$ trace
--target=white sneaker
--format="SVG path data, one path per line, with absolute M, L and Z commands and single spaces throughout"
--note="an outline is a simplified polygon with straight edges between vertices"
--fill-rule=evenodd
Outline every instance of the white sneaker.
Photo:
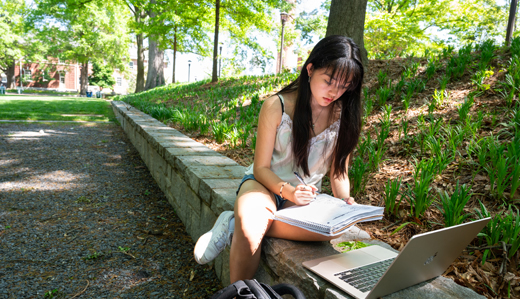
M 229 227 L 230 221 L 234 216 L 234 211 L 224 211 L 219 216 L 212 229 L 200 237 L 197 242 L 194 249 L 194 257 L 197 263 L 201 264 L 205 264 L 213 260 L 223 251 L 225 247 L 231 243 L 231 232 Z

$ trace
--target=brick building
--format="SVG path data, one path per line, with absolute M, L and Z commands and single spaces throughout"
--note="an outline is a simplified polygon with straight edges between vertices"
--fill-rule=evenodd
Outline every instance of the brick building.
M 14 73 L 15 77 L 15 85 L 20 87 L 20 67 L 21 65 L 23 78 L 22 82 L 23 88 L 59 91 L 79 91 L 81 85 L 80 81 L 81 65 L 75 62 L 69 61 L 62 61 L 58 59 L 49 57 L 48 59 L 40 62 L 17 62 Z M 116 94 L 126 94 L 134 91 L 137 72 L 137 45 L 132 45 L 129 50 L 130 60 L 126 71 L 123 72 L 118 69 L 114 70 L 113 76 L 116 82 L 112 89 Z M 144 67 L 146 72 L 148 62 L 148 52 L 145 51 Z M 5 86 L 7 82 L 7 77 L 1 73 L 1 83 Z M 88 91 L 95 91 L 100 89 L 96 86 L 89 86 Z M 165 71 L 168 66 L 168 58 L 165 54 Z M 92 75 L 92 64 L 89 62 L 89 76 Z

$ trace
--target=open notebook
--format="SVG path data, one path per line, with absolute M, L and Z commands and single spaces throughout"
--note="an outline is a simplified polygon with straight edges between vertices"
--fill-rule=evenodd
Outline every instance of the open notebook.
M 291 225 L 300 227 L 304 229 L 324 235 L 331 236 L 335 236 L 343 233 L 350 227 L 356 223 L 366 221 L 381 220 L 384 212 L 384 207 L 380 207 L 364 205 L 350 205 L 339 199 L 326 194 L 319 194 L 316 199 L 309 204 L 304 206 L 293 206 L 277 211 L 274 215 L 274 220 L 281 221 Z

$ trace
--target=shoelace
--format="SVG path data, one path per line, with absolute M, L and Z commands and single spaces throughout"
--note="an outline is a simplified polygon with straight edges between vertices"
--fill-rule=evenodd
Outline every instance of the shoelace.
M 230 239 L 231 234 L 228 233 L 230 232 L 225 231 L 221 231 L 217 238 L 215 245 L 218 251 L 220 251 L 224 249 L 227 245 L 231 245 L 230 244 L 231 237 Z

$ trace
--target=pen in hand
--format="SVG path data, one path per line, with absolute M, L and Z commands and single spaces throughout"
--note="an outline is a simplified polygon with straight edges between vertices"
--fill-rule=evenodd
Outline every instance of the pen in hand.
M 294 173 L 296 177 L 300 182 L 306 186 L 307 186 L 307 185 L 303 179 L 298 173 L 299 172 L 294 172 Z M 314 191 L 314 193 L 319 195 L 320 193 L 318 191 Z

